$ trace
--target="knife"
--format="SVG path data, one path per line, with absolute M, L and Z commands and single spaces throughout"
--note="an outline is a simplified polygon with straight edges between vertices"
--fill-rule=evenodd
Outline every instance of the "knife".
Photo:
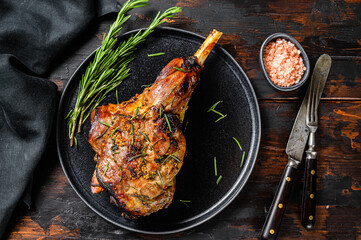
M 288 163 L 286 166 L 282 176 L 277 190 L 264 224 L 261 234 L 261 239 L 276 239 L 278 234 L 284 212 L 285 212 L 287 202 L 294 180 L 297 168 L 301 161 L 303 156 L 305 147 L 308 141 L 309 131 L 305 123 L 306 117 L 308 98 L 312 86 L 317 84 L 310 84 L 314 81 L 324 80 L 320 84 L 324 84 L 326 79 L 322 79 L 318 77 L 312 77 L 309 86 L 302 103 L 293 126 L 286 148 L 286 153 L 288 156 Z M 314 72 L 319 71 L 316 69 L 321 69 L 329 67 L 326 61 L 322 60 L 327 56 L 323 55 L 317 61 Z M 321 96 L 324 87 L 320 87 L 318 96 Z
M 309 120 L 306 124 L 310 131 L 310 135 L 308 141 L 309 148 L 306 152 L 303 192 L 301 221 L 303 226 L 307 229 L 310 229 L 314 226 L 316 217 L 315 215 L 316 211 L 316 171 L 317 165 L 316 161 L 317 153 L 314 149 L 315 145 L 315 133 L 317 129 L 318 125 L 317 108 L 327 78 L 330 70 L 332 61 L 330 56 L 326 54 L 323 55 L 322 54 L 316 63 L 316 65 L 310 82 L 318 83 L 313 90 L 318 91 L 313 94 L 315 104 L 313 109 L 311 104 L 308 104 L 307 115 Z M 311 101 L 312 97 L 313 96 L 309 96 L 309 101 Z M 313 82 L 312 79 L 317 79 Z

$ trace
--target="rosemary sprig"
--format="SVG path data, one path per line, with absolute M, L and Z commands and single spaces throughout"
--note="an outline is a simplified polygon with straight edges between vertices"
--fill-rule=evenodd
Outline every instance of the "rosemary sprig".
M 78 93 L 75 105 L 70 115 L 68 124 L 69 132 L 70 146 L 73 146 L 75 131 L 77 125 L 79 133 L 81 130 L 81 126 L 90 115 L 93 110 L 99 105 L 109 92 L 114 90 L 122 81 L 130 75 L 129 63 L 135 58 L 134 53 L 138 45 L 144 42 L 147 36 L 153 32 L 156 27 L 166 21 L 165 18 L 170 18 L 181 11 L 181 8 L 177 7 L 170 8 L 161 14 L 160 11 L 146 30 L 141 30 L 124 41 L 119 43 L 117 37 L 123 25 L 131 16 L 126 14 L 131 10 L 137 8 L 142 7 L 147 5 L 148 0 L 128 0 L 121 8 L 115 21 L 110 27 L 108 34 L 104 34 L 102 45 L 96 52 L 93 60 L 85 71 L 79 84 Z
M 131 124 L 131 128 L 132 140 L 132 145 L 134 142 L 134 127 L 132 123 L 129 124 Z
M 165 52 L 160 52 L 158 53 L 148 54 L 148 57 L 160 56 L 165 54 Z

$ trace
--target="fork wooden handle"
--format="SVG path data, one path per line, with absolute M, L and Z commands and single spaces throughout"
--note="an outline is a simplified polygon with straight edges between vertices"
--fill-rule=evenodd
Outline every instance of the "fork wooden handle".
M 286 206 L 294 180 L 296 172 L 296 167 L 298 166 L 293 166 L 287 165 L 285 169 L 274 198 L 262 230 L 261 235 L 261 239 L 276 239 L 280 228 L 281 223 L 286 207 Z
M 306 151 L 305 171 L 304 176 L 303 198 L 302 201 L 302 225 L 307 229 L 312 229 L 315 223 L 316 199 L 316 172 L 317 164 L 316 157 L 317 153 L 314 151 Z

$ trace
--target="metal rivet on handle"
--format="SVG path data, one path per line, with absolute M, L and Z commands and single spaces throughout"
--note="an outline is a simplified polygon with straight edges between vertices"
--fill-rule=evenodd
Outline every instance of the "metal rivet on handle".
M 311 175 L 314 175 L 315 174 L 315 170 L 311 170 Z
M 310 194 L 310 198 L 313 199 L 314 198 L 314 194 Z
M 290 176 L 289 178 L 288 176 L 286 179 L 287 182 L 290 182 L 291 180 Z
M 313 220 L 313 216 L 311 214 L 309 217 L 309 220 Z
M 276 232 L 272 229 L 271 228 L 269 232 L 271 233 L 269 234 L 274 234 Z
M 283 204 L 281 202 L 278 206 L 279 208 L 283 208 Z

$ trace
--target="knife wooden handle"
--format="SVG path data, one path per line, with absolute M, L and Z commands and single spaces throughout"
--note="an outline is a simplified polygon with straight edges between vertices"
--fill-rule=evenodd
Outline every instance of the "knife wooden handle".
M 276 239 L 278 234 L 284 212 L 285 212 L 286 206 L 294 180 L 297 168 L 292 167 L 288 164 L 285 169 L 280 182 L 268 214 L 261 233 L 261 239 Z
M 307 153 L 305 165 L 304 182 L 303 192 L 302 207 L 302 224 L 306 229 L 310 229 L 314 226 L 315 222 L 316 200 L 316 170 L 317 166 L 315 154 L 312 157 L 311 154 Z

